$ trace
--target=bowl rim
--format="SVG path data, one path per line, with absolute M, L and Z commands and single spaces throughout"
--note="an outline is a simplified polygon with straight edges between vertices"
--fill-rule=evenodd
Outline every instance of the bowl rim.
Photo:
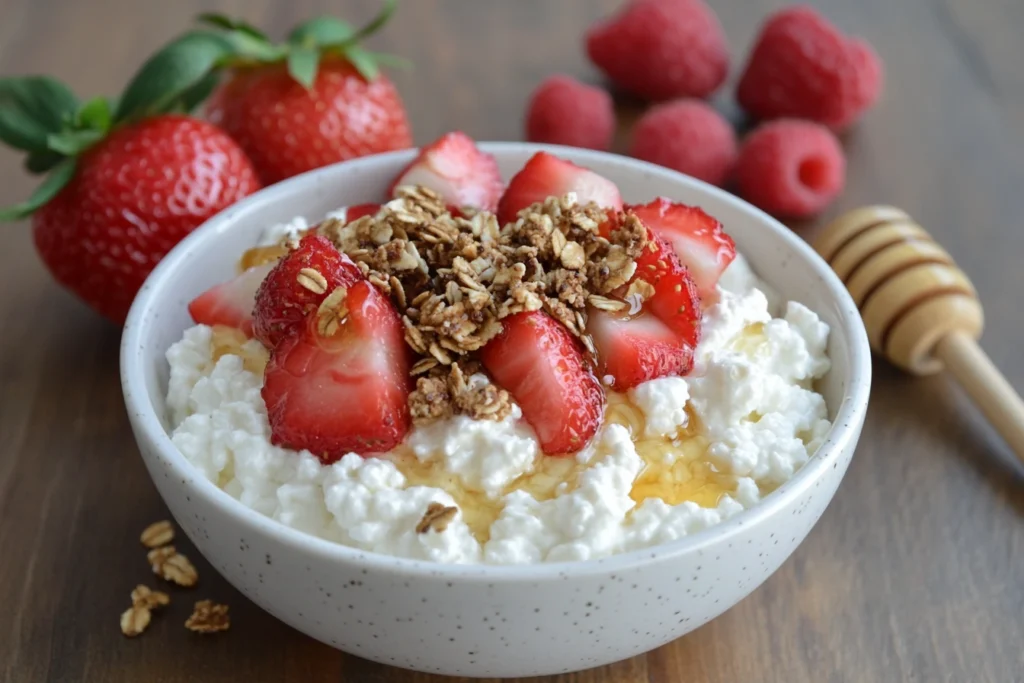
M 138 440 L 147 439 L 187 488 L 245 529 L 271 536 L 290 551 L 315 554 L 329 561 L 352 563 L 382 573 L 478 581 L 560 580 L 573 576 L 605 574 L 665 560 L 702 549 L 737 535 L 743 527 L 763 521 L 808 492 L 848 447 L 853 449 L 867 410 L 872 370 L 868 339 L 857 308 L 843 284 L 821 257 L 802 238 L 771 216 L 729 192 L 673 170 L 617 154 L 556 145 L 515 142 L 477 142 L 482 150 L 496 155 L 544 151 L 569 157 L 585 166 L 589 160 L 610 159 L 630 172 L 642 172 L 661 176 L 725 203 L 733 204 L 779 236 L 814 270 L 837 305 L 842 333 L 848 341 L 851 356 L 845 396 L 837 408 L 832 426 L 818 450 L 790 479 L 753 506 L 718 524 L 666 543 L 596 559 L 509 565 L 444 563 L 400 557 L 352 547 L 294 529 L 243 504 L 203 476 L 173 444 L 147 394 L 142 359 L 146 312 L 194 247 L 231 225 L 236 213 L 283 199 L 300 187 L 314 182 L 341 166 L 373 166 L 394 164 L 397 171 L 415 155 L 415 148 L 366 156 L 315 169 L 261 189 L 207 220 L 175 246 L 149 275 L 132 304 L 124 326 L 120 351 L 120 372 L 124 400 Z

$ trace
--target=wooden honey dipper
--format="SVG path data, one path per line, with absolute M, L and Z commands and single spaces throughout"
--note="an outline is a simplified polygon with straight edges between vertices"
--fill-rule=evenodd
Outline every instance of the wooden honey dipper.
M 974 287 L 949 254 L 902 210 L 887 206 L 868 206 L 845 213 L 828 226 L 812 245 L 843 281 L 860 311 L 872 348 L 901 368 L 920 376 L 946 369 L 957 379 L 987 418 L 1024 463 L 1024 402 L 977 343 L 983 328 L 983 312 Z

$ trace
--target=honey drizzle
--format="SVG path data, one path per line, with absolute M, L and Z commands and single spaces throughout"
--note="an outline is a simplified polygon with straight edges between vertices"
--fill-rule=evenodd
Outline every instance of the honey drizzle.
M 634 482 L 630 496 L 638 504 L 649 498 L 660 498 L 671 506 L 689 501 L 706 508 L 716 507 L 724 496 L 736 491 L 737 477 L 719 472 L 706 456 L 708 441 L 703 434 L 697 417 L 687 405 L 688 425 L 673 436 L 645 436 L 646 421 L 642 412 L 622 393 L 609 391 L 605 423 L 621 425 L 628 430 L 645 465 Z M 425 486 L 444 490 L 455 500 L 468 527 L 481 545 L 489 539 L 490 527 L 501 514 L 504 496 L 514 491 L 523 490 L 539 501 L 549 500 L 574 488 L 580 474 L 588 467 L 571 456 L 542 456 L 537 459 L 534 470 L 514 480 L 495 498 L 488 497 L 484 491 L 468 489 L 453 475 L 445 470 L 442 457 L 433 457 L 421 462 L 406 446 L 401 446 L 389 456 L 410 486 Z M 244 334 L 232 328 L 215 326 L 213 337 L 213 362 L 229 353 L 242 357 L 246 370 L 262 375 L 268 355 L 261 347 L 255 352 L 243 346 L 247 340 Z M 733 343 L 736 350 L 753 353 L 764 343 L 763 325 L 749 326 Z

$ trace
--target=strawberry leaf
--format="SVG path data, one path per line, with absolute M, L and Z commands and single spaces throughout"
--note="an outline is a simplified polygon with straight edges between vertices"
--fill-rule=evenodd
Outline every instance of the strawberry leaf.
M 106 98 L 102 97 L 96 97 L 83 104 L 76 114 L 75 121 L 77 127 L 99 131 L 104 133 L 110 130 L 112 122 L 112 113 L 110 104 Z
M 343 49 L 342 54 L 367 81 L 372 81 L 376 79 L 379 74 L 379 69 L 376 61 L 371 53 L 354 45 Z
M 231 55 L 233 51 L 233 45 L 222 36 L 208 32 L 191 32 L 173 41 L 155 54 L 142 66 L 126 88 L 115 116 L 115 122 L 131 120 L 167 111 L 179 104 L 184 94 L 201 82 L 217 66 L 219 61 Z
M 288 42 L 294 45 L 313 47 L 341 43 L 351 38 L 356 33 L 350 24 L 334 17 L 325 16 L 312 19 L 296 27 L 288 37 Z
M 30 152 L 43 151 L 47 149 L 46 139 L 49 132 L 46 128 L 20 108 L 5 106 L 0 105 L 0 140 L 13 148 Z
M 375 33 L 387 23 L 396 8 L 397 0 L 384 0 L 383 7 L 376 17 L 368 24 L 361 28 L 355 35 L 348 39 L 348 42 L 354 44 Z
M 386 53 L 371 51 L 364 51 L 379 65 L 397 68 L 407 69 L 413 66 L 412 62 L 399 56 Z
M 0 221 L 8 221 L 19 220 L 31 214 L 54 198 L 70 181 L 74 175 L 77 161 L 72 158 L 66 158 L 58 164 L 47 178 L 32 194 L 25 202 L 6 209 L 0 209 Z
M 296 46 L 289 51 L 287 62 L 288 71 L 292 78 L 307 88 L 312 88 L 315 81 L 320 57 L 319 52 L 314 48 Z
M 46 150 L 46 138 L 51 133 L 60 131 L 72 117 L 78 107 L 77 98 L 62 84 L 48 77 L 31 76 L 27 77 L 0 78 L 0 140 L 15 148 L 30 152 Z
M 63 160 L 65 156 L 56 152 L 49 150 L 38 152 L 31 152 L 26 158 L 24 164 L 25 169 L 30 173 L 34 175 L 38 175 L 47 172 Z
M 51 150 L 67 156 L 77 156 L 100 140 L 106 135 L 104 131 L 92 129 L 76 130 L 50 134 L 47 139 L 47 145 Z
M 242 20 L 235 20 L 223 14 L 210 12 L 201 14 L 197 18 L 198 22 L 229 31 L 237 31 L 248 35 L 253 38 L 258 39 L 266 43 L 270 42 L 269 37 L 257 28 L 250 24 Z
M 221 75 L 214 70 L 190 88 L 181 94 L 179 99 L 178 108 L 185 113 L 191 113 L 204 101 L 209 97 L 219 83 Z
M 0 78 L 0 105 L 12 105 L 17 106 L 51 132 L 59 130 L 77 110 L 79 105 L 76 96 L 63 84 L 53 78 L 42 76 Z

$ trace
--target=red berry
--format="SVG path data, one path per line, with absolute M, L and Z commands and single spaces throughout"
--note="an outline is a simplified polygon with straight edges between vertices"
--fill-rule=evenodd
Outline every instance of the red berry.
M 252 323 L 256 294 L 261 284 L 274 267 L 272 262 L 249 268 L 231 280 L 214 286 L 189 303 L 188 308 L 190 315 L 196 323 L 208 325 L 224 325 L 237 328 L 248 336 L 252 336 Z
M 474 141 L 464 133 L 456 131 L 446 134 L 429 145 L 423 147 L 417 157 L 399 173 L 389 189 L 389 195 L 393 195 L 396 187 L 404 185 L 422 185 L 438 193 L 450 204 L 456 207 L 469 206 L 493 212 L 504 189 L 504 185 L 494 156 L 478 149 Z
M 262 391 L 270 422 L 272 443 L 295 450 L 307 449 L 326 463 L 333 462 L 350 452 L 363 454 L 387 451 L 399 444 L 409 429 L 409 361 L 400 318 L 388 299 L 364 279 L 348 288 L 343 305 L 344 316 L 333 335 L 318 330 L 318 315 L 315 311 L 271 352 Z
M 580 204 L 593 202 L 600 206 L 619 210 L 623 204 L 617 187 L 609 180 L 589 170 L 545 152 L 537 152 L 510 181 L 498 205 L 497 214 L 500 225 L 515 221 L 519 211 L 535 203 L 540 202 L 551 196 L 559 197 L 574 191 Z
M 615 117 L 611 96 L 602 89 L 583 84 L 568 76 L 556 75 L 544 81 L 534 92 L 528 105 L 526 116 L 526 137 L 528 141 L 563 145 L 600 150 L 609 150 L 615 127 Z
M 350 206 L 346 208 L 344 217 L 345 223 L 352 222 L 362 217 L 375 215 L 379 210 L 381 205 L 373 203 L 364 203 Z
M 670 168 L 715 185 L 723 185 L 735 160 L 737 149 L 736 136 L 730 124 L 712 107 L 700 100 L 679 100 L 654 106 L 635 125 L 629 153 L 633 157 Z
M 286 337 L 294 335 L 296 330 L 304 325 L 306 318 L 318 308 L 329 292 L 340 286 L 349 287 L 364 278 L 358 268 L 345 254 L 338 251 L 328 239 L 320 235 L 308 235 L 302 238 L 299 247 L 278 261 L 258 289 L 253 316 L 253 329 L 255 336 L 269 348 L 274 348 Z
M 134 296 L 151 270 L 178 241 L 213 215 L 260 188 L 251 163 L 239 146 L 223 131 L 209 123 L 179 115 L 162 115 L 120 128 L 80 156 L 74 178 L 32 217 L 35 244 L 40 256 L 57 281 L 74 292 L 91 307 L 114 322 L 123 322 Z
M 774 14 L 765 22 L 738 86 L 737 97 L 739 104 L 755 117 L 764 119 L 788 117 L 809 119 L 839 130 L 851 125 L 876 102 L 882 89 L 883 66 L 873 48 L 863 40 L 847 37 L 812 7 L 794 6 Z
M 843 189 L 845 182 L 845 158 L 839 142 L 831 131 L 822 125 L 806 121 L 783 119 L 762 125 L 748 136 L 742 145 L 736 167 L 735 176 L 739 194 L 752 203 L 770 213 L 780 217 L 801 218 L 813 216 L 825 208 Z
M 481 350 L 481 360 L 498 385 L 506 389 L 520 406 L 524 418 L 535 430 L 542 449 L 546 454 L 559 454 L 576 452 L 586 446 L 600 426 L 605 404 L 605 395 L 597 380 L 585 362 L 577 340 L 560 323 L 541 311 L 517 313 L 502 320 L 503 331 Z
M 629 311 L 612 313 L 591 307 L 588 311 L 588 326 L 595 344 L 600 375 L 611 378 L 611 386 L 620 391 L 634 387 L 641 382 L 663 376 L 687 374 L 692 368 L 694 351 L 700 339 L 701 300 L 689 271 L 681 263 L 667 241 L 647 226 L 648 245 L 636 260 L 636 272 L 629 285 L 641 280 L 651 286 L 649 294 L 643 299 L 630 298 L 630 286 L 625 286 L 611 294 L 629 304 Z M 616 228 L 624 214 L 617 214 L 599 228 L 603 236 L 608 237 Z
M 210 119 L 224 127 L 249 155 L 263 180 L 268 184 L 319 167 L 361 156 L 411 147 L 412 142 L 405 108 L 392 82 L 382 74 L 369 82 L 348 62 L 340 58 L 325 58 L 319 65 L 314 85 L 308 89 L 291 77 L 284 63 L 238 68 L 215 93 L 207 109 Z
M 633 205 L 626 207 L 660 238 L 665 240 L 672 248 L 676 257 L 688 270 L 702 298 L 710 299 L 714 296 L 717 283 L 722 273 L 734 259 L 736 254 L 734 242 L 724 231 L 721 223 L 698 207 L 672 202 L 662 196 L 645 205 Z
M 659 100 L 681 97 L 706 97 L 715 91 L 727 77 L 729 56 L 725 37 L 717 17 L 703 0 L 631 0 L 618 15 L 591 25 L 586 34 L 586 48 L 591 61 L 622 89 L 643 98 Z
M 597 352 L 599 365 L 598 372 L 609 386 L 617 391 L 625 391 L 643 382 L 665 376 L 684 375 L 692 369 L 694 348 L 682 342 L 671 329 L 655 316 L 624 317 L 602 310 L 590 309 L 588 313 L 587 328 L 593 339 Z

